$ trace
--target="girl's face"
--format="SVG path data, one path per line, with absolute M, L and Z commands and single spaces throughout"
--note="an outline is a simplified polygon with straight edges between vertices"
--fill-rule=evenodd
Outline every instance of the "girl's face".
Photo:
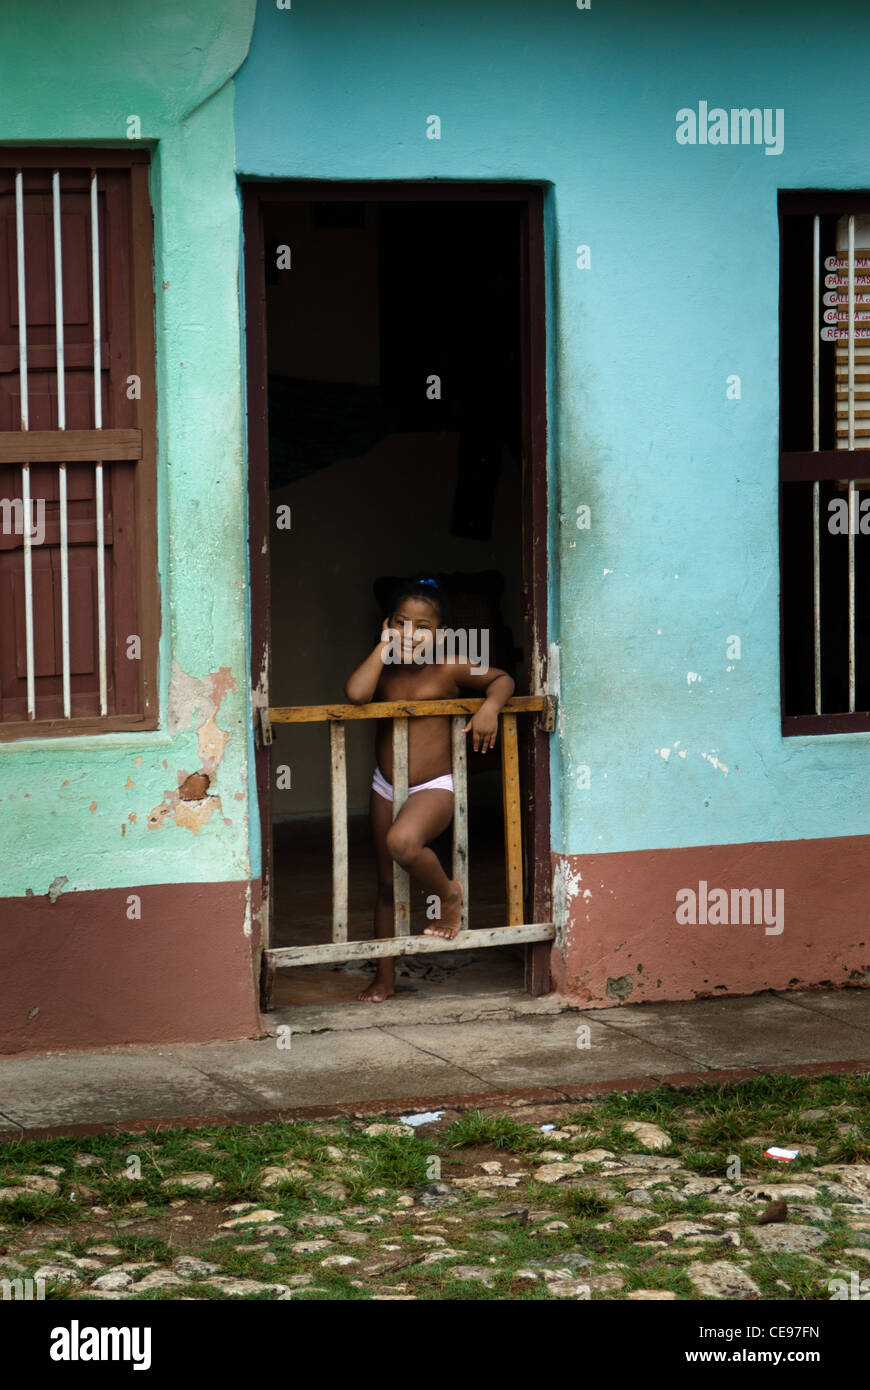
M 429 653 L 434 645 L 435 635 L 439 627 L 438 609 L 425 599 L 409 597 L 402 600 L 396 610 L 387 621 L 386 628 L 397 632 L 401 636 L 403 665 L 412 661 L 415 648 L 420 656 Z

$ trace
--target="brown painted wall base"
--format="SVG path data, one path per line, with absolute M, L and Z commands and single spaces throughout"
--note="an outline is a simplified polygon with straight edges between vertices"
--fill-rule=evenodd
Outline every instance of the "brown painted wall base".
M 565 946 L 552 952 L 553 988 L 575 1001 L 598 1006 L 747 994 L 769 989 L 870 985 L 870 838 L 864 836 L 563 857 L 561 867 L 567 886 L 567 929 Z M 690 887 L 697 895 L 702 879 L 712 889 L 784 889 L 782 933 L 766 934 L 764 925 L 677 925 L 677 891 Z
M 250 935 L 245 935 L 246 882 L 142 886 L 100 891 L 61 893 L 53 904 L 45 897 L 5 899 L 0 906 L 0 1052 L 233 1039 L 261 1035 L 256 968 L 259 940 L 260 881 L 251 884 Z M 128 919 L 128 898 L 134 894 L 141 900 L 141 919 Z

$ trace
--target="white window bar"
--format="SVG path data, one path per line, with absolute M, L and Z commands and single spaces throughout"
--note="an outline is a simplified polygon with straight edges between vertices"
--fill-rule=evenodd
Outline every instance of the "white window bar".
M 854 215 L 850 215 L 848 221 L 848 394 L 848 448 L 854 451 L 855 377 L 855 287 L 854 283 L 855 273 L 855 222 Z
M 821 714 L 821 621 L 820 598 L 820 484 L 817 478 L 813 484 L 813 610 L 814 632 L 814 692 L 815 714 Z M 817 214 L 813 220 L 813 311 L 812 342 L 813 398 L 812 409 L 813 451 L 818 452 L 820 447 L 819 406 L 820 389 L 819 376 L 820 308 L 819 304 L 820 284 L 820 220 Z
M 28 366 L 26 325 L 26 303 L 24 239 L 23 192 L 23 176 L 20 170 L 15 175 L 17 279 L 19 331 L 19 367 L 20 391 L 21 429 L 26 432 L 29 428 Z
M 29 411 L 26 313 L 23 196 L 23 171 L 17 170 L 15 177 L 17 281 L 19 330 L 19 366 L 21 430 L 26 432 L 29 427 Z M 31 511 L 29 465 L 22 464 L 23 546 L 25 602 L 26 678 L 27 696 L 27 718 L 35 720 L 35 672 L 34 647 L 31 536 Z
M 855 550 L 854 546 L 856 521 L 856 496 L 854 480 L 850 479 L 848 485 L 848 505 L 849 543 L 848 578 L 849 640 L 849 712 L 855 712 L 855 622 L 856 618 L 855 597 Z
M 66 430 L 65 398 L 64 317 L 63 296 L 60 184 L 59 171 L 54 170 L 52 180 L 53 237 L 55 289 L 56 359 L 58 430 Z M 68 543 L 67 477 L 66 463 L 60 463 L 58 468 L 59 480 L 59 511 L 61 571 L 62 673 L 64 718 L 70 718 L 69 566 Z
M 103 471 L 102 461 L 95 464 L 95 495 L 97 530 L 97 570 L 100 706 L 101 715 L 105 716 L 108 710 L 107 691 L 107 647 L 106 624 L 104 504 Z M 93 345 L 94 395 L 94 429 L 102 430 L 101 363 L 101 330 L 97 172 L 92 169 L 90 186 L 92 290 L 94 336 Z
M 850 214 L 848 222 L 848 449 L 854 451 L 855 417 L 855 217 Z M 849 647 L 849 712 L 855 712 L 855 552 L 854 519 L 855 497 L 854 480 L 850 479 L 848 489 L 849 544 L 848 561 Z

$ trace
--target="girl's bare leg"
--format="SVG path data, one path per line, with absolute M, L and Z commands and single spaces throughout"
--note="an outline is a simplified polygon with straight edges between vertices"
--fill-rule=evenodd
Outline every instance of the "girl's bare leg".
M 452 939 L 460 928 L 461 888 L 459 883 L 448 878 L 429 843 L 450 824 L 453 814 L 454 793 L 442 789 L 434 789 L 416 793 L 409 797 L 387 834 L 387 847 L 393 859 L 402 865 L 416 881 L 423 885 L 428 895 L 438 897 L 438 918 L 424 929 L 424 933 Z
M 440 918 L 424 932 L 451 938 L 458 932 L 461 901 L 461 885 L 448 879 L 436 855 L 427 845 L 452 822 L 454 794 L 441 788 L 409 795 L 396 820 L 392 820 L 392 803 L 372 792 L 371 817 L 375 846 L 378 877 L 378 892 L 375 910 L 375 936 L 381 939 L 394 936 L 393 881 L 393 862 L 398 862 L 440 902 Z M 395 957 L 380 957 L 373 983 L 358 995 L 359 1000 L 379 1002 L 393 994 L 395 986 Z

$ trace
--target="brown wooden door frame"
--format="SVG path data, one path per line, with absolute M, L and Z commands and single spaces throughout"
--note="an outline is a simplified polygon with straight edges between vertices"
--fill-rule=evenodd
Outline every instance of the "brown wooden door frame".
M 265 202 L 327 201 L 511 201 L 520 205 L 523 498 L 524 649 L 530 694 L 545 693 L 547 668 L 548 539 L 544 189 L 522 183 L 415 182 L 243 181 L 242 182 L 247 372 L 248 464 L 251 606 L 251 686 L 255 701 L 268 700 L 270 673 L 270 586 L 269 582 L 270 512 L 268 445 L 265 278 L 262 209 Z M 524 739 L 526 841 L 526 921 L 552 921 L 552 879 L 550 845 L 549 738 L 540 720 L 535 719 Z M 269 748 L 256 738 L 256 780 L 260 814 L 266 946 L 270 941 L 273 906 L 271 760 Z M 538 996 L 550 990 L 550 942 L 526 946 L 525 988 Z

